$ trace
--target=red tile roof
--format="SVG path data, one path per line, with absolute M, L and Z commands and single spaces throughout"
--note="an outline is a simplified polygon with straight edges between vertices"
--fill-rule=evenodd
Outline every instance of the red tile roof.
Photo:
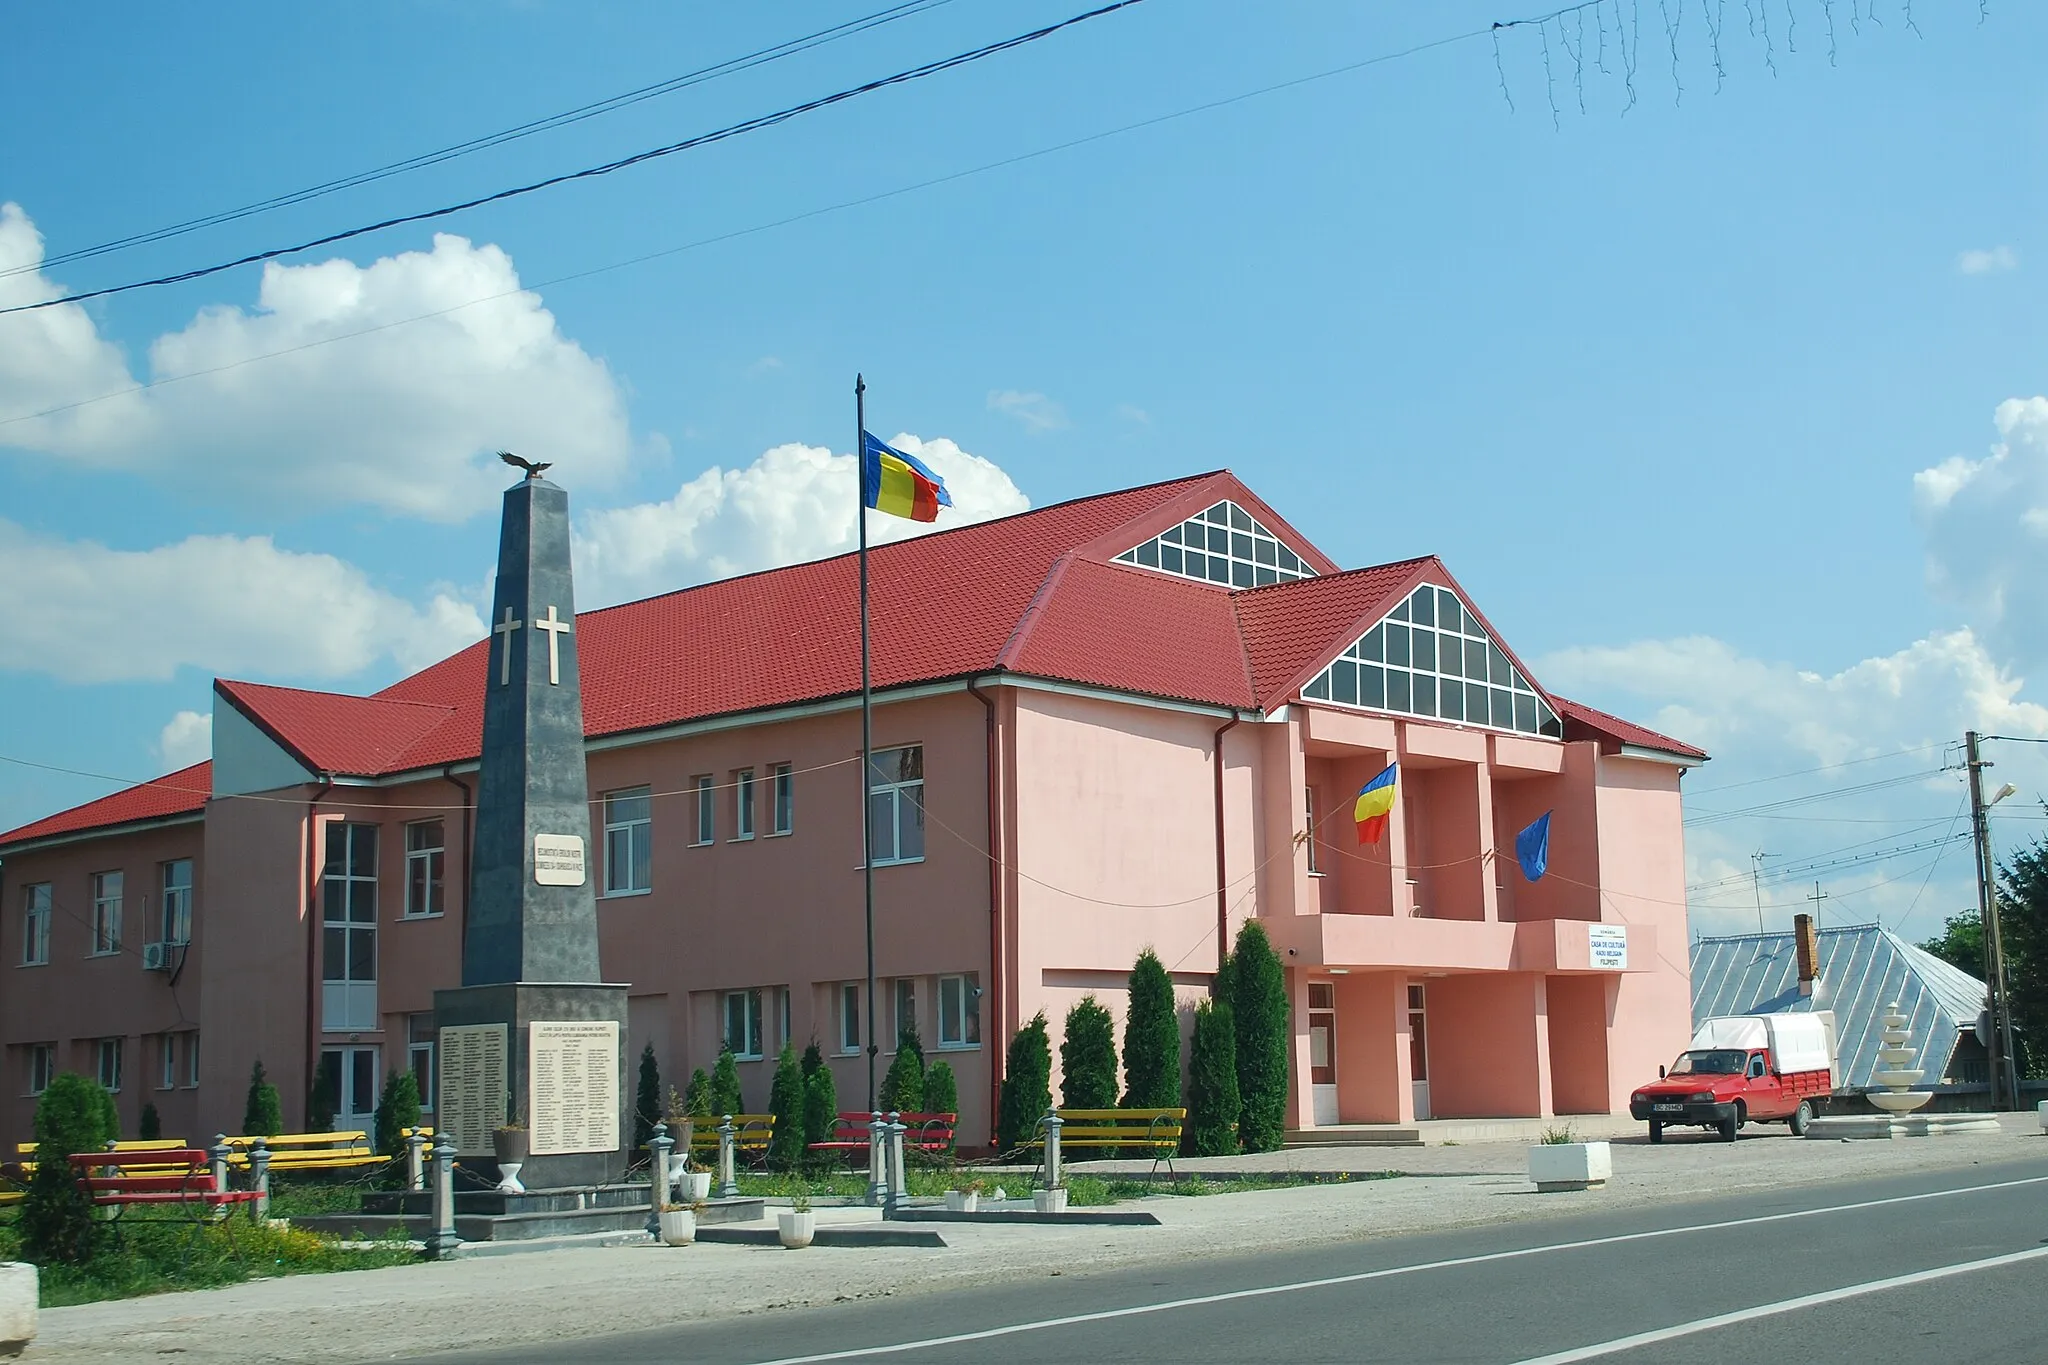
M 1457 586 L 1434 556 L 1342 573 L 1226 471 L 1090 497 L 873 548 L 870 554 L 873 683 L 881 689 L 1004 671 L 1224 707 L 1269 708 L 1292 697 L 1312 674 L 1422 580 Z M 844 555 L 701 585 L 575 617 L 586 732 L 599 737 L 851 695 L 859 691 L 857 557 Z M 474 759 L 478 753 L 489 644 L 482 641 L 368 698 L 228 681 L 216 683 L 219 695 L 315 771 L 374 777 Z M 1225 497 L 1237 502 L 1327 572 L 1319 577 L 1239 591 L 1109 561 L 1112 556 Z M 204 765 L 2 835 L 0 844 L 202 807 L 210 777 Z M 1693 756 L 1699 750 L 1560 699 L 1559 713 L 1593 737 Z
M 1603 746 L 1610 749 L 1623 745 L 1647 748 L 1704 761 L 1709 757 L 1704 750 L 1583 704 L 1552 695 L 1564 724 L 1564 739 L 1569 740 L 1591 739 L 1605 742 Z
M 0 835 L 0 845 L 10 845 L 82 831 L 171 818 L 201 812 L 211 793 L 211 764 L 208 760 L 45 818 Z

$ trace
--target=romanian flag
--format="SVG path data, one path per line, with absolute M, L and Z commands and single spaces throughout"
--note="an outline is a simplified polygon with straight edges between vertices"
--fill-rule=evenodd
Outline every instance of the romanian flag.
M 920 522 L 934 522 L 940 507 L 951 507 L 952 501 L 943 480 L 913 456 L 898 451 L 863 430 L 862 498 L 865 507 Z
M 1398 763 L 1391 763 L 1360 790 L 1353 810 L 1360 844 L 1378 844 L 1384 838 L 1395 796 Z

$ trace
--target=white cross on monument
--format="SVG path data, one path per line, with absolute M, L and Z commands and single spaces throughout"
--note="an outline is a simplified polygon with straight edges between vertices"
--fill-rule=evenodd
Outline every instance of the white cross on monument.
M 557 619 L 556 607 L 550 604 L 545 617 L 536 620 L 533 627 L 548 632 L 549 681 L 551 685 L 559 685 L 559 642 L 561 634 L 573 634 L 571 621 Z
M 524 623 L 514 617 L 512 607 L 508 605 L 504 610 L 504 616 L 502 622 L 492 627 L 492 633 L 504 636 L 504 642 L 500 656 L 501 664 L 501 686 L 509 685 L 510 658 L 512 642 L 512 633 L 523 627 Z

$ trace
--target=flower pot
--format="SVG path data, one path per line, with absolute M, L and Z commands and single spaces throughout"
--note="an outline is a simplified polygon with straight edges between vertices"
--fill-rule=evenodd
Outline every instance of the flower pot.
M 1529 1178 L 1541 1193 L 1581 1190 L 1605 1184 L 1611 1175 L 1611 1154 L 1609 1142 L 1604 1141 L 1582 1143 L 1537 1145 L 1529 1148 Z
M 518 1177 L 524 1162 L 520 1160 L 500 1160 L 499 1165 L 500 1179 L 496 1188 L 501 1192 L 512 1194 L 522 1194 L 526 1192 Z
M 676 1186 L 680 1193 L 682 1202 L 691 1203 L 703 1202 L 709 1199 L 712 1176 L 710 1172 L 695 1172 L 685 1171 L 676 1174 Z
M 972 1213 L 978 1210 L 979 1191 L 968 1191 L 954 1190 L 947 1192 L 945 1197 L 947 1211 Z
M 815 1233 L 815 1213 L 808 1211 L 790 1211 L 779 1214 L 778 1230 L 780 1242 L 786 1248 L 799 1249 L 811 1246 Z
M 500 1165 L 508 1163 L 523 1163 L 529 1154 L 530 1134 L 526 1129 L 499 1128 L 493 1131 L 492 1138 L 495 1158 Z
M 1036 1211 L 1040 1213 L 1062 1213 L 1066 1211 L 1068 1192 L 1065 1188 L 1053 1188 L 1034 1191 L 1033 1199 Z
M 678 1160 L 690 1151 L 694 1135 L 694 1118 L 690 1116 L 670 1116 L 663 1121 L 674 1144 L 672 1151 Z
M 39 1270 L 34 1264 L 23 1262 L 0 1262 L 0 1356 L 18 1356 L 38 1333 Z
M 663 1208 L 659 1214 L 660 1237 L 663 1243 L 670 1246 L 684 1246 L 694 1242 L 696 1224 L 694 1210 L 687 1208 Z

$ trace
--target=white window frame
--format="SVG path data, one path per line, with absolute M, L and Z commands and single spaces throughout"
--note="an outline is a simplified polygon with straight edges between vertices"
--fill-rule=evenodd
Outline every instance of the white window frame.
M 921 863 L 925 859 L 923 834 L 924 786 L 921 743 L 873 751 L 870 764 L 868 793 L 870 820 L 869 836 L 874 854 L 873 865 L 877 867 Z M 916 754 L 917 777 L 905 780 L 877 781 L 878 775 L 902 768 L 901 759 L 885 764 L 884 759 L 911 752 Z M 915 814 L 918 848 L 914 854 L 904 856 L 903 823 L 906 802 Z M 877 805 L 887 812 L 886 818 L 875 818 Z
M 890 991 L 890 1015 L 891 1031 L 885 1050 L 893 1053 L 897 1048 L 905 1024 L 906 1008 L 910 1026 L 918 1032 L 921 1042 L 925 1036 L 918 1026 L 917 1003 L 917 978 L 894 978 Z
M 604 793 L 602 799 L 604 834 L 604 897 L 650 895 L 652 875 L 652 847 L 651 840 L 652 788 L 644 785 Z M 614 803 L 644 801 L 644 816 L 627 816 L 614 810 Z M 639 884 L 636 874 L 643 865 L 642 849 L 647 883 Z M 622 839 L 625 851 L 623 860 L 617 856 L 617 845 Z M 622 877 L 620 864 L 624 863 Z
M 415 1013 L 407 1016 L 407 1061 L 409 1070 L 420 1080 L 420 1107 L 423 1114 L 434 1112 L 438 1086 L 438 1036 L 434 1028 L 434 1016 L 430 1013 Z M 420 1034 L 422 1019 L 426 1028 L 433 1036 L 422 1038 Z
M 323 834 L 322 897 L 322 1029 L 328 1032 L 373 1031 L 379 1027 L 377 1004 L 381 926 L 379 922 L 380 877 L 383 850 L 381 826 L 364 822 L 329 822 Z M 365 935 L 369 940 L 368 976 L 353 975 L 356 942 Z M 366 836 L 370 842 L 369 873 L 355 872 L 358 844 Z M 342 856 L 333 856 L 338 837 Z
M 709 775 L 700 775 L 692 778 L 692 787 L 695 797 L 695 807 L 693 813 L 694 833 L 693 846 L 704 847 L 715 843 L 715 788 L 713 778 Z
M 755 810 L 757 795 L 756 771 L 751 768 L 736 770 L 733 775 L 733 787 L 735 799 L 735 834 L 732 841 L 749 841 L 755 837 Z
M 792 1026 L 793 1006 L 793 989 L 787 986 L 779 987 L 779 1023 L 780 1027 L 779 1040 L 783 1045 L 793 1045 L 794 1041 Z
M 194 886 L 194 861 L 189 858 L 167 860 L 160 865 L 160 914 L 161 942 L 174 945 L 188 945 L 191 940 Z M 182 882 L 174 882 L 173 877 L 182 867 L 184 878 Z
M 108 956 L 117 954 L 121 951 L 122 910 L 125 887 L 125 874 L 121 869 L 93 874 L 92 944 L 89 956 Z
M 56 1049 L 54 1043 L 35 1043 L 28 1046 L 28 1061 L 27 1094 L 32 1097 L 39 1096 L 46 1090 L 55 1073 L 55 1057 Z
M 23 953 L 20 966 L 48 965 L 49 961 L 51 924 L 53 911 L 53 890 L 51 882 L 27 884 L 24 888 Z
M 445 913 L 446 895 L 446 824 L 444 819 L 438 818 L 410 822 L 405 825 L 406 872 L 403 919 L 440 918 Z M 422 842 L 428 830 L 437 831 L 431 844 Z M 424 897 L 415 893 L 424 884 Z
M 1317 823 L 1316 794 L 1313 784 L 1304 784 L 1304 794 L 1306 829 L 1307 873 L 1311 876 L 1322 876 L 1318 854 L 1319 833 Z
M 858 1055 L 862 1049 L 861 983 L 847 982 L 838 984 L 837 999 L 839 1027 L 839 1055 Z
M 937 1005 L 938 1023 L 937 1049 L 975 1051 L 981 1046 L 981 1034 L 979 1004 L 980 992 L 977 973 L 942 975 L 938 981 Z M 953 998 L 948 1000 L 950 986 Z
M 793 833 L 794 800 L 793 779 L 793 766 L 787 762 L 770 765 L 771 818 L 770 837 L 785 836 Z
M 186 1034 L 186 1083 L 188 1087 L 196 1089 L 200 1083 L 200 1053 L 199 1049 L 200 1033 L 195 1030 Z
M 124 1038 L 101 1038 L 96 1041 L 96 1072 L 100 1085 L 111 1093 L 120 1094 L 122 1082 Z
M 177 1034 L 167 1033 L 159 1037 L 160 1055 L 160 1071 L 158 1089 L 167 1091 L 176 1089 L 177 1079 L 176 1052 Z
M 765 1057 L 762 1034 L 764 1025 L 762 991 L 758 988 L 725 992 L 721 1004 L 721 1026 L 725 1035 L 722 1041 L 732 1052 L 736 1061 L 760 1061 Z M 740 1021 L 743 1037 L 735 1039 L 732 1035 L 735 1000 L 740 1002 Z

